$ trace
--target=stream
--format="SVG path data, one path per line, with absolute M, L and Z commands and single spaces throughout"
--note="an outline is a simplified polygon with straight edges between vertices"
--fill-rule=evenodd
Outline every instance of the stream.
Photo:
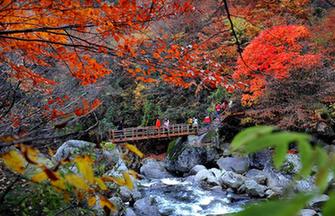
M 158 209 L 158 210 L 161 215 L 177 216 L 193 216 L 216 215 L 222 215 L 239 211 L 250 199 L 244 197 L 240 197 L 236 200 L 236 196 L 233 200 L 234 194 L 226 192 L 220 188 L 214 189 L 206 189 L 182 178 L 162 178 L 164 179 L 144 180 L 141 181 L 139 189 L 143 195 L 151 200 Z

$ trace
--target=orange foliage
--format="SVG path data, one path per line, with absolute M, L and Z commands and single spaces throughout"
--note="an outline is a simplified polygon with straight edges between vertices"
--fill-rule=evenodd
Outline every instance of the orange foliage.
M 109 3 L 102 1 L 85 1 L 73 0 L 51 1 L 38 1 L 29 0 L 25 1 L 1 1 L 0 6 L 1 25 L 0 30 L 1 44 L 0 59 L 8 64 L 13 70 L 13 76 L 18 79 L 30 79 L 34 85 L 43 83 L 48 84 L 54 84 L 31 69 L 28 65 L 35 64 L 46 67 L 51 65 L 49 59 L 55 59 L 67 69 L 72 75 L 81 80 L 82 85 L 93 83 L 98 79 L 112 72 L 106 62 L 99 62 L 94 58 L 98 54 L 108 54 L 114 57 L 118 55 L 122 57 L 135 56 L 136 47 L 142 43 L 142 39 L 132 35 L 145 27 L 144 23 L 155 19 L 160 16 L 162 17 L 184 12 L 190 10 L 191 6 L 188 2 L 181 4 L 174 3 L 170 5 L 163 0 L 157 0 L 139 5 L 134 1 L 119 1 L 115 3 Z M 9 53 L 20 56 L 19 62 L 15 58 L 5 55 Z
M 281 79 L 288 78 L 290 71 L 300 69 L 309 69 L 318 64 L 320 60 L 320 56 L 315 54 L 307 54 L 302 51 L 308 44 L 299 43 L 310 38 L 310 31 L 305 27 L 292 25 L 290 26 L 277 26 L 264 31 L 254 39 L 251 42 L 246 48 L 243 53 L 243 58 L 239 58 L 237 62 L 237 68 L 233 75 L 233 78 L 238 81 L 242 81 L 248 86 L 244 89 L 246 92 L 242 99 L 244 104 L 250 104 L 259 98 L 263 93 L 266 83 L 266 79 L 270 78 Z
M 82 108 L 76 108 L 74 112 L 75 114 L 75 115 L 79 116 L 83 116 L 91 112 L 101 105 L 102 103 L 99 99 L 95 99 L 90 105 L 89 103 L 86 99 L 82 99 L 82 106 L 83 104 Z

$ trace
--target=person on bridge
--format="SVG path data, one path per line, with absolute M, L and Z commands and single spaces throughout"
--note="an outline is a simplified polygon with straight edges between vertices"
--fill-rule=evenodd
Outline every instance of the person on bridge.
M 221 108 L 221 104 L 217 103 L 215 107 L 216 115 L 217 118 L 220 118 Z
M 123 132 L 124 127 L 123 120 L 120 120 L 117 126 L 117 130 L 119 130 L 121 140 L 122 139 L 124 138 L 124 130 Z
M 204 123 L 206 128 L 209 128 L 211 123 L 211 119 L 209 115 L 208 115 L 203 119 L 203 123 Z
M 169 119 L 165 118 L 163 124 L 164 129 L 169 130 L 169 126 L 170 122 Z
M 225 100 L 224 100 L 221 105 L 221 109 L 223 113 L 228 107 L 228 102 Z
M 187 121 L 187 124 L 190 126 L 192 126 L 193 120 L 190 116 Z
M 157 118 L 156 121 L 155 126 L 158 128 L 162 127 L 161 126 L 161 122 L 159 118 Z
M 198 119 L 195 117 L 193 117 L 193 122 L 192 126 L 193 128 L 197 128 L 198 126 Z

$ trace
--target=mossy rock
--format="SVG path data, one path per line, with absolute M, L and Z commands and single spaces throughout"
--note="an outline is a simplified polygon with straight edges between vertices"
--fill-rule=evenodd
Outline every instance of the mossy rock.
M 170 142 L 168 146 L 167 153 L 168 158 L 173 161 L 174 160 L 178 157 L 185 147 L 187 139 L 186 137 L 180 137 Z

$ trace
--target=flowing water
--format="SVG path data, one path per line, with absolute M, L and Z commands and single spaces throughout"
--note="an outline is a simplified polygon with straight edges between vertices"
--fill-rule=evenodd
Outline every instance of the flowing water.
M 177 216 L 193 216 L 216 215 L 223 215 L 227 213 L 238 212 L 249 200 L 246 198 L 242 198 L 237 201 L 232 202 L 232 195 L 220 189 L 210 190 L 212 189 L 203 189 L 203 187 L 194 184 L 181 178 L 167 178 L 163 179 L 159 179 L 150 181 L 146 180 L 142 181 L 140 189 L 144 197 L 149 197 L 155 200 L 156 205 L 162 215 Z

